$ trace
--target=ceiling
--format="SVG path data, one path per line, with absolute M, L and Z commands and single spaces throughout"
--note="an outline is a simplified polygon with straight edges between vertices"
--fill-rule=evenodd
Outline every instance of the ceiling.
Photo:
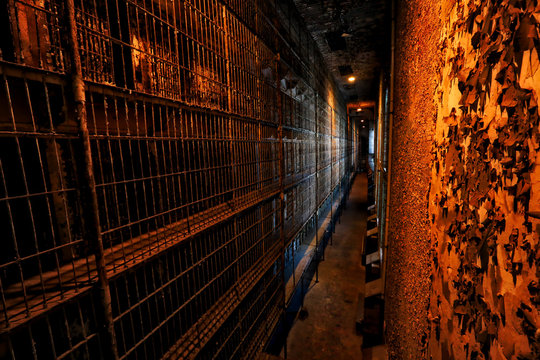
M 385 64 L 389 48 L 390 23 L 389 18 L 390 0 L 294 0 L 295 5 L 316 42 L 346 101 L 376 100 L 377 94 L 377 88 L 381 65 Z M 351 75 L 357 79 L 351 84 L 348 80 Z

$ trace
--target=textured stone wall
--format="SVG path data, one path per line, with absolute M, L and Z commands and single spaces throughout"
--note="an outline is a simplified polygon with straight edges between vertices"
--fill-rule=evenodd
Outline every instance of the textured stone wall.
M 440 30 L 440 18 L 439 0 L 404 0 L 397 2 L 395 101 L 393 125 L 391 164 L 392 168 L 389 225 L 386 304 L 385 314 L 387 330 L 387 339 L 390 358 L 418 360 L 424 357 L 428 331 L 427 310 L 429 303 L 430 281 L 430 225 L 426 206 L 430 179 L 430 155 L 436 110 L 433 99 L 436 81 L 438 58 L 438 46 Z
M 387 330 L 390 357 L 396 359 L 539 359 L 539 273 L 540 193 L 538 96 L 540 92 L 539 37 L 540 5 L 537 0 L 458 0 L 436 1 L 398 1 L 396 65 L 396 102 L 393 132 L 392 187 L 388 257 Z
M 534 0 L 511 1 L 461 0 L 456 2 L 442 31 L 440 46 L 442 63 L 435 100 L 437 107 L 436 131 L 432 149 L 431 184 L 429 199 L 432 245 L 432 292 L 428 317 L 431 324 L 429 353 L 436 359 L 540 359 L 539 336 L 538 255 L 540 221 L 537 217 L 540 210 L 540 195 L 538 98 L 540 94 L 539 37 L 540 5 Z

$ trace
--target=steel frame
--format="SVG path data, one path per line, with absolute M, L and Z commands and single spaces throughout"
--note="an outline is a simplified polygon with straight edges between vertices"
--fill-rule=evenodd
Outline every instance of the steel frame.
M 301 277 L 306 268 L 294 252 L 315 231 L 315 250 L 303 255 L 308 263 L 325 249 L 318 230 L 329 215 L 333 224 L 338 204 L 347 194 L 354 162 L 355 131 L 345 118 L 344 106 L 316 48 L 289 1 L 177 0 L 9 0 L 2 11 L 8 16 L 1 26 L 8 36 L 0 41 L 0 221 L 6 244 L 0 257 L 0 357 L 13 359 L 78 358 L 251 358 L 261 351 L 298 283 L 294 274 L 291 291 L 286 289 L 289 269 Z

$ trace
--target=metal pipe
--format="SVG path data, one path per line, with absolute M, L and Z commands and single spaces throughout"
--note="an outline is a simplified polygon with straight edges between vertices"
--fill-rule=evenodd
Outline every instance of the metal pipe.
M 103 313 L 105 332 L 107 337 L 110 353 L 106 355 L 113 359 L 118 359 L 118 353 L 113 321 L 110 290 L 106 270 L 103 242 L 100 223 L 98 201 L 94 176 L 86 106 L 85 84 L 83 80 L 82 67 L 77 37 L 77 26 L 75 18 L 75 9 L 74 0 L 66 0 L 66 7 L 68 26 L 68 41 L 70 48 L 70 54 L 73 96 L 75 104 L 75 114 L 78 124 L 83 147 L 84 175 L 86 183 L 84 191 L 87 197 L 84 209 L 88 216 L 85 216 L 86 230 L 86 235 L 94 249 L 94 254 L 98 276 L 98 285 Z
M 382 181 L 383 171 L 382 158 L 384 143 L 384 137 L 385 133 L 383 107 L 384 97 L 383 99 L 384 85 L 384 70 L 381 70 L 379 82 L 378 116 L 377 133 L 377 140 L 376 167 L 375 171 L 376 181 L 376 197 L 375 195 L 376 203 L 377 219 L 380 219 L 382 210 L 382 206 L 381 202 L 382 198 Z M 381 233 L 380 224 L 377 220 L 377 225 L 380 235 Z
M 395 0 L 392 0 L 391 13 L 392 18 L 391 23 L 391 53 L 390 76 L 390 81 L 389 86 L 390 90 L 389 103 L 388 137 L 388 155 L 387 178 L 386 182 L 387 186 L 385 217 L 384 251 L 384 256 L 383 260 L 384 264 L 383 268 L 382 277 L 383 284 L 386 293 L 386 271 L 388 262 L 386 261 L 388 244 L 388 229 L 390 205 L 391 187 L 391 170 L 392 148 L 393 117 L 394 105 L 394 89 L 395 67 L 395 26 L 396 11 Z

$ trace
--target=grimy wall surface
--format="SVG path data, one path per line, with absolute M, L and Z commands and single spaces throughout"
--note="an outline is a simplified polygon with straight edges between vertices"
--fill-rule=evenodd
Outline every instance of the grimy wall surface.
M 324 221 L 349 184 L 353 143 L 343 104 L 314 43 L 295 11 L 292 1 L 198 0 L 12 0 L 0 4 L 0 266 L 0 359 L 64 359 L 255 358 L 271 333 L 297 283 L 286 274 L 301 271 L 296 248 Z
M 427 199 L 415 201 L 417 194 L 392 199 L 392 255 L 408 257 L 409 247 L 423 252 L 419 261 L 413 261 L 406 268 L 407 260 L 393 267 L 393 286 L 408 288 L 395 291 L 389 302 L 394 311 L 405 310 L 403 314 L 393 313 L 398 322 L 389 324 L 391 352 L 394 358 L 477 359 L 536 359 L 540 356 L 539 277 L 540 190 L 538 97 L 540 93 L 539 42 L 540 5 L 535 1 L 472 1 L 464 0 L 420 5 L 413 2 L 407 13 L 409 21 L 400 17 L 400 30 L 435 28 L 437 39 L 418 40 L 416 49 L 401 39 L 397 49 L 413 56 L 413 51 L 421 52 L 418 63 L 402 64 L 398 72 L 398 100 L 395 129 L 405 125 L 418 127 L 432 136 L 431 144 L 420 149 L 399 142 L 401 135 L 394 136 L 394 155 L 393 182 L 394 190 L 407 179 L 407 171 L 420 178 L 422 186 L 418 188 Z M 406 94 L 419 85 L 427 90 L 421 101 L 412 98 L 411 105 L 429 104 L 429 111 L 410 116 L 401 102 L 407 102 Z M 408 228 L 397 202 L 400 198 L 406 209 L 428 219 L 427 227 Z M 400 165 L 420 150 L 432 152 L 417 153 L 423 168 L 415 169 Z M 407 313 L 428 319 L 420 322 L 420 329 L 408 319 L 400 318 Z M 414 82 L 413 74 L 421 68 L 420 77 Z
M 386 318 L 388 349 L 391 359 L 419 359 L 423 357 L 422 349 L 427 339 L 427 307 L 429 303 L 430 280 L 429 273 L 430 226 L 428 220 L 426 205 L 430 179 L 430 155 L 436 110 L 433 100 L 438 59 L 439 13 L 439 1 L 412 0 L 414 1 L 396 1 L 397 18 L 396 29 L 396 59 L 394 111 L 391 160 L 390 205 L 388 236 L 388 248 L 386 300 Z

